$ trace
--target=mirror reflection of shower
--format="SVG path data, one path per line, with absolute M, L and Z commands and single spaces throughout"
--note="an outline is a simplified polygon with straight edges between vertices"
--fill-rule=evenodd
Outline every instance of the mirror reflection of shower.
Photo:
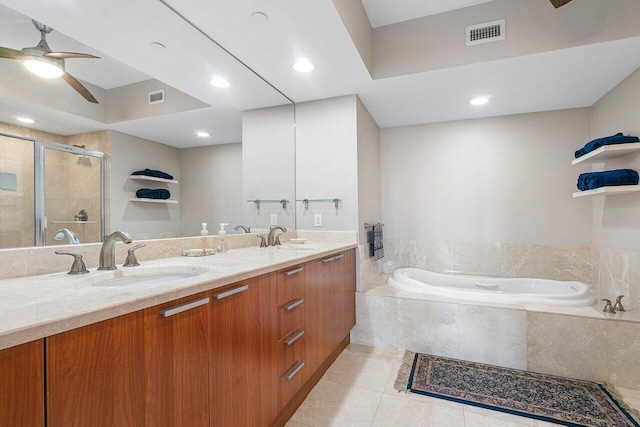
M 0 133 L 0 144 L 12 148 L 1 152 L 0 158 L 0 248 L 74 244 L 100 242 L 104 233 L 104 152 L 88 149 L 82 146 L 45 141 L 8 134 Z M 64 137 L 68 140 L 90 138 L 93 134 Z

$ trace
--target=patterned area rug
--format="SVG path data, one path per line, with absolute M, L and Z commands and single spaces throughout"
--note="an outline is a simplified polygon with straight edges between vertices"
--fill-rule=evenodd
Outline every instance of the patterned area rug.
M 396 389 L 536 419 L 568 426 L 621 427 L 639 427 L 640 414 L 626 405 L 613 388 L 592 382 L 559 377 L 519 370 L 416 353 L 407 352 L 396 383 Z

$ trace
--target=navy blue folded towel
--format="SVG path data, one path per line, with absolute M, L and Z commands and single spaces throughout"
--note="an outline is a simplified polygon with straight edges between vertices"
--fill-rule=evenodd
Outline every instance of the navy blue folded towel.
M 628 169 L 620 169 L 601 172 L 592 172 L 580 174 L 578 178 L 577 187 L 582 191 L 608 186 L 635 185 L 639 184 L 639 176 L 636 171 Z
M 626 136 L 621 133 L 617 133 L 616 135 L 596 139 L 589 142 L 582 148 L 576 151 L 575 152 L 575 159 L 580 157 L 605 145 L 621 144 L 628 143 L 640 142 L 640 139 L 636 136 Z
M 165 200 L 170 198 L 170 192 L 165 189 L 149 189 L 143 188 L 145 189 L 139 189 L 136 193 L 136 197 L 140 198 L 159 199 Z
M 153 177 L 171 180 L 173 180 L 173 176 L 167 173 L 157 170 L 147 169 L 143 169 L 145 170 L 136 171 L 131 174 L 134 175 L 140 175 Z

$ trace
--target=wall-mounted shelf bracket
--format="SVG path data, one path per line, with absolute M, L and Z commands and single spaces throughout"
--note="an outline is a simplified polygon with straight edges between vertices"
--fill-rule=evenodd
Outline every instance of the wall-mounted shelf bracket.
M 260 204 L 263 203 L 280 203 L 283 209 L 286 209 L 287 205 L 288 202 L 289 204 L 289 200 L 284 199 L 276 200 L 260 199 L 257 199 L 253 200 L 247 200 L 247 202 L 255 203 L 257 208 L 260 209 Z
M 335 206 L 336 210 L 337 208 L 338 210 L 339 202 L 341 202 L 341 199 L 335 198 L 331 199 L 299 199 L 296 201 L 303 202 L 305 209 L 308 209 L 309 205 L 309 203 L 314 202 L 333 202 Z

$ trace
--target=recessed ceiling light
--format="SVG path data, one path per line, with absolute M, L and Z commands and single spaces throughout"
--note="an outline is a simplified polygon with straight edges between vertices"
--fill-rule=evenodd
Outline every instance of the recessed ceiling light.
M 487 96 L 481 96 L 473 98 L 468 102 L 473 105 L 478 106 L 486 104 L 489 102 L 489 97 Z
M 227 88 L 231 86 L 230 82 L 223 78 L 218 76 L 211 78 L 210 84 L 217 88 Z
M 64 72 L 63 67 L 57 63 L 49 59 L 32 56 L 30 59 L 24 61 L 24 66 L 31 72 L 36 75 L 40 77 L 51 79 L 60 77 Z
M 166 48 L 167 47 L 163 44 L 158 42 L 151 42 L 149 45 L 151 48 L 157 51 L 164 51 Z
M 32 119 L 27 117 L 16 117 L 17 120 L 23 123 L 26 123 L 31 124 L 35 122 L 36 121 Z
M 203 131 L 198 131 L 196 134 L 198 137 L 205 138 L 210 136 L 211 135 L 207 132 Z
M 253 21 L 257 23 L 264 23 L 268 22 L 268 15 L 262 12 L 256 12 L 251 15 L 252 22 Z
M 305 58 L 299 58 L 293 65 L 294 70 L 305 73 L 308 72 L 312 71 L 314 69 L 314 65 L 311 63 L 309 59 Z

